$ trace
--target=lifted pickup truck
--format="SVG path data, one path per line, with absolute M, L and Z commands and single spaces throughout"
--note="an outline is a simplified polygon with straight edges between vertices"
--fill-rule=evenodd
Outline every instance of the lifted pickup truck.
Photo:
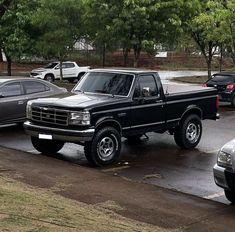
M 201 138 L 202 132 L 202 127 L 201 120 L 206 119 L 216 120 L 219 116 L 217 113 L 219 103 L 216 89 L 212 88 L 205 88 L 198 86 L 193 86 L 171 85 L 163 86 L 157 72 L 151 71 L 123 70 L 90 70 L 75 87 L 70 94 L 55 98 L 47 98 L 30 101 L 27 106 L 27 116 L 28 120 L 24 124 L 25 130 L 31 137 L 32 143 L 37 151 L 47 154 L 57 153 L 63 146 L 65 142 L 72 142 L 84 146 L 85 155 L 87 159 L 92 165 L 101 166 L 110 164 L 118 161 L 121 148 L 121 137 L 133 140 L 140 138 L 144 133 L 151 132 L 162 133 L 167 131 L 174 136 L 176 144 L 182 148 L 188 149 L 196 147 Z

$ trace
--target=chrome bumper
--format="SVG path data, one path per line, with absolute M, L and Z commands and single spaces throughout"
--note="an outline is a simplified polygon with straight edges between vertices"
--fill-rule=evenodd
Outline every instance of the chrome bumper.
M 36 125 L 29 121 L 27 121 L 24 123 L 24 127 L 26 134 L 27 134 L 34 137 L 39 137 L 39 135 L 49 135 L 51 136 L 53 140 L 58 140 L 66 142 L 72 142 L 77 143 L 87 141 L 91 141 L 94 135 L 95 131 L 95 129 L 76 130 L 66 129 L 55 128 L 37 125 Z
M 216 164 L 213 169 L 215 183 L 220 187 L 221 187 L 225 189 L 229 189 L 228 182 L 227 184 L 225 173 L 225 168 L 221 167 Z

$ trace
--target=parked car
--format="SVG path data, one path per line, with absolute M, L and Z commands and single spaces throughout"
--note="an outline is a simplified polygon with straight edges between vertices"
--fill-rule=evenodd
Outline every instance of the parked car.
M 30 101 L 27 106 L 27 115 L 28 121 L 24 123 L 25 130 L 31 137 L 32 143 L 36 150 L 46 154 L 50 154 L 57 153 L 63 146 L 65 142 L 71 142 L 83 145 L 86 157 L 91 164 L 99 166 L 111 164 L 118 161 L 121 149 L 121 136 L 125 137 L 130 140 L 136 140 L 146 133 L 150 132 L 163 133 L 167 131 L 174 136 L 176 144 L 181 147 L 187 149 L 195 147 L 200 141 L 202 133 L 202 125 L 201 120 L 207 119 L 216 120 L 218 117 L 217 111 L 218 107 L 218 100 L 217 91 L 213 88 L 203 88 L 199 86 L 163 85 L 157 72 L 153 71 L 129 70 L 110 70 L 103 69 L 99 70 L 91 70 L 86 74 L 73 90 L 74 95 L 65 96 L 60 99 L 47 98 Z
M 230 102 L 234 108 L 235 106 L 235 73 L 229 72 L 220 72 L 222 73 L 217 73 L 212 76 L 212 78 L 207 81 L 204 85 L 204 86 L 209 87 L 215 87 L 218 91 L 220 97 L 220 101 L 225 102 Z
M 224 189 L 225 195 L 227 199 L 231 202 L 235 204 L 235 139 L 234 139 L 223 146 L 220 150 L 217 157 L 217 163 L 214 167 L 213 170 L 215 182 L 218 186 Z
M 26 117 L 26 105 L 28 101 L 34 99 L 44 97 L 48 97 L 53 95 L 67 92 L 67 90 L 63 88 L 58 87 L 55 85 L 45 81 L 36 79 L 26 78 L 10 78 L 6 77 L 4 78 L 0 78 L 0 124 L 21 123 L 25 121 Z
M 57 79 L 60 79 L 60 63 L 58 62 L 52 62 L 45 66 L 45 67 L 32 70 L 30 74 L 30 77 L 32 77 L 41 79 L 46 80 L 50 82 L 52 82 Z M 78 66 L 76 62 L 73 62 L 67 61 L 62 63 L 62 66 L 63 78 L 69 81 L 69 82 L 73 82 L 76 80 L 80 80 L 80 78 L 91 68 L 88 66 L 83 66 L 85 67 L 79 66 Z

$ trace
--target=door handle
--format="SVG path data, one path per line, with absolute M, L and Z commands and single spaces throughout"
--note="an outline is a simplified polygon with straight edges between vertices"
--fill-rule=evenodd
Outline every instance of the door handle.
M 20 105 L 24 104 L 24 101 L 20 100 L 19 102 L 18 100 L 18 105 Z

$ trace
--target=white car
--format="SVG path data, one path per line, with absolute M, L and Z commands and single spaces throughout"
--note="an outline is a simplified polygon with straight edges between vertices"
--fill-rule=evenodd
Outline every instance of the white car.
M 218 154 L 217 160 L 217 164 L 215 165 L 213 169 L 215 182 L 218 186 L 224 189 L 225 195 L 228 200 L 234 204 L 235 204 L 235 139 L 226 144 L 222 147 Z
M 58 62 L 52 62 L 45 66 L 45 67 L 32 70 L 30 74 L 30 77 L 46 80 L 50 82 L 52 82 L 57 79 L 60 79 L 60 63 Z M 88 66 L 78 66 L 76 62 L 65 61 L 67 62 L 63 62 L 62 65 L 63 79 L 70 81 L 68 82 L 73 82 L 76 80 L 80 80 L 80 78 L 91 68 Z

